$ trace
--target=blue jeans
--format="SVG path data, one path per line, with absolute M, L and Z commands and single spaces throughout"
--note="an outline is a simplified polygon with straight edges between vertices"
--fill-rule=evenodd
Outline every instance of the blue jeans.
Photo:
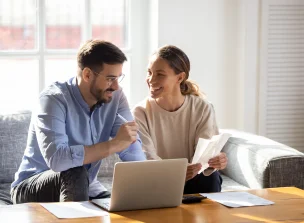
M 31 202 L 46 202 L 79 201 L 86 201 L 92 199 L 89 195 L 89 184 L 88 173 L 86 168 L 82 166 L 82 167 L 71 168 L 71 169 L 61 172 L 53 172 L 52 170 L 48 170 L 33 176 L 23 181 L 13 188 L 11 192 L 11 197 L 14 204 L 24 203 Z M 98 195 L 96 198 L 110 197 L 110 193 L 106 191 Z

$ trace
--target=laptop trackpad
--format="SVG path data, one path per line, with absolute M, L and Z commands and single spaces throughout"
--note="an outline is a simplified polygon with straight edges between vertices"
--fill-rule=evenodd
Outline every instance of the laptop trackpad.
M 109 210 L 110 208 L 110 206 L 111 198 L 104 198 L 100 199 L 93 199 L 92 202 L 97 205 L 103 208 L 104 209 Z

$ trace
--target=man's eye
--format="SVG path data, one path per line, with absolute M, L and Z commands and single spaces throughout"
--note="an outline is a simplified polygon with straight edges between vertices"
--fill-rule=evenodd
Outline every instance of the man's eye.
M 110 81 L 115 81 L 116 79 L 116 77 L 108 77 L 107 80 Z

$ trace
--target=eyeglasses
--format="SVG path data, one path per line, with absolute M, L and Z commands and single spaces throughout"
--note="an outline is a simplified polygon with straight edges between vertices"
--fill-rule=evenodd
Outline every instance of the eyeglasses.
M 126 74 L 121 74 L 121 75 L 117 77 L 115 76 L 106 76 L 105 78 L 109 85 L 110 85 L 115 81 L 117 81 L 119 83 L 124 79 L 125 75 Z M 92 71 L 94 75 L 98 76 L 102 74 L 96 72 L 92 70 L 90 71 Z

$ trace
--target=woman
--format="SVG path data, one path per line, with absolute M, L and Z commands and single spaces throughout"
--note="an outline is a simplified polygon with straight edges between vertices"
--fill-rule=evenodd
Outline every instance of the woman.
M 193 157 L 198 139 L 201 138 L 209 139 L 214 135 L 218 134 L 218 128 L 216 123 L 214 110 L 212 105 L 200 94 L 198 86 L 189 80 L 190 62 L 186 54 L 181 50 L 175 46 L 169 45 L 159 49 L 152 56 L 149 63 L 147 76 L 146 80 L 150 91 L 150 97 L 145 100 L 135 107 L 133 111 L 135 119 L 139 126 L 143 149 L 146 153 L 148 159 L 162 159 L 187 158 L 190 163 Z M 226 153 L 220 153 L 219 155 L 209 160 L 209 168 L 198 175 L 202 164 L 189 164 L 187 169 L 186 180 L 184 194 L 204 192 L 220 192 L 222 180 L 217 170 L 226 168 L 227 162 Z

